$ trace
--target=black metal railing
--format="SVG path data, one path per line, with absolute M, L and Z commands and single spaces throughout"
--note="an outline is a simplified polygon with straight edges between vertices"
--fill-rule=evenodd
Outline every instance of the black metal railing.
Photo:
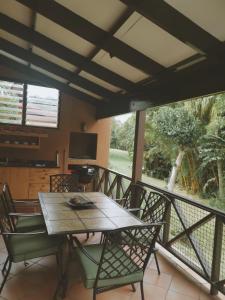
M 170 200 L 170 208 L 166 219 L 166 223 L 161 233 L 159 243 L 165 248 L 202 277 L 211 284 L 211 293 L 214 294 L 219 291 L 225 294 L 225 213 L 201 204 L 190 199 L 174 193 L 171 193 L 164 189 L 141 182 L 137 182 L 147 190 L 147 196 L 150 191 L 154 190 L 167 196 Z M 120 198 L 124 193 L 131 182 L 131 178 L 109 169 L 98 167 L 94 181 L 94 191 L 100 191 L 113 198 Z

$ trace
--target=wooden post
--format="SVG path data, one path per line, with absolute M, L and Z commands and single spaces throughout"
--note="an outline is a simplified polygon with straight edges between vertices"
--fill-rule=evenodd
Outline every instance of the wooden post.
M 108 191 L 109 177 L 109 172 L 110 171 L 106 170 L 104 172 L 104 194 L 107 195 L 108 195 Z
M 214 239 L 213 258 L 212 263 L 211 280 L 212 282 L 216 282 L 219 281 L 220 275 L 221 258 L 222 252 L 223 231 L 223 228 L 224 224 L 222 218 L 218 216 L 216 216 L 214 234 Z M 218 292 L 217 288 L 213 285 L 211 285 L 211 289 L 210 291 L 211 295 L 216 295 Z
M 169 202 L 168 207 L 165 218 L 165 225 L 164 223 L 163 227 L 162 242 L 164 246 L 166 245 L 169 240 L 170 230 L 171 213 L 171 202 L 170 204 Z
M 144 140 L 145 122 L 146 112 L 144 111 L 137 111 L 136 114 L 135 136 L 134 141 L 134 147 L 133 162 L 132 177 L 132 181 L 135 183 L 140 180 L 141 180 L 142 174 L 143 157 L 144 145 Z
M 121 196 L 121 190 L 122 176 L 117 175 L 117 180 L 116 193 L 116 197 L 118 200 Z

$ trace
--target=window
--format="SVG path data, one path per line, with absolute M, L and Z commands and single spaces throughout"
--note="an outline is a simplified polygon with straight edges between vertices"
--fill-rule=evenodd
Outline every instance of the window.
M 24 86 L 25 85 L 12 82 L 2 81 L 0 81 L 0 122 L 2 123 L 6 123 L 20 125 L 22 124 L 23 98 L 23 94 Z
M 58 123 L 58 114 L 59 94 L 58 90 L 50 88 L 43 87 L 31 85 L 27 85 L 27 101 L 26 116 L 26 120 L 25 124 L 33 126 L 50 127 L 56 128 Z
M 43 127 L 56 128 L 58 127 L 59 94 L 59 91 L 55 89 L 34 85 L 4 81 L 0 81 L 0 123 Z

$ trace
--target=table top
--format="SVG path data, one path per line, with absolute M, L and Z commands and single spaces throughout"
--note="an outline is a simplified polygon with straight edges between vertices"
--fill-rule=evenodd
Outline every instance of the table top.
M 58 234 L 65 234 L 95 232 L 111 230 L 128 226 L 142 225 L 142 221 L 137 218 L 127 210 L 123 208 L 113 200 L 102 193 L 98 192 L 76 193 L 47 193 L 39 192 L 39 197 L 41 206 L 47 229 L 49 235 Z M 79 195 L 79 196 L 83 196 L 90 201 L 94 202 L 94 208 L 76 209 L 72 208 L 67 202 L 72 198 Z

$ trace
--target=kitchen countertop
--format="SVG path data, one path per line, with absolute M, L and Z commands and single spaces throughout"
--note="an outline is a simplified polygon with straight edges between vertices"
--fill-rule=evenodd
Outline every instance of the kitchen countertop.
M 7 161 L 9 162 L 0 161 L 0 167 L 11 167 L 28 168 L 59 168 L 61 167 L 57 166 L 55 162 L 53 161 L 33 161 Z

